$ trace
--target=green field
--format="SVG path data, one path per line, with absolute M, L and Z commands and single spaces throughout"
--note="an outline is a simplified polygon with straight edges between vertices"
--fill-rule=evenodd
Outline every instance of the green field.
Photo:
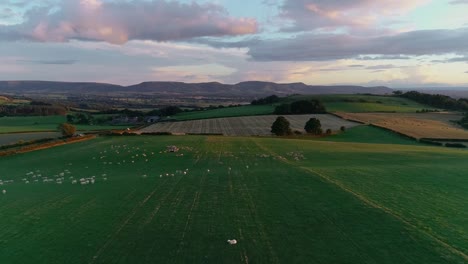
M 431 108 L 431 107 L 423 105 L 408 99 L 390 96 L 362 95 L 343 95 L 328 95 L 306 96 L 300 95 L 287 98 L 288 101 L 292 101 L 311 98 L 316 98 L 323 102 L 328 112 L 414 112 L 423 109 Z
M 372 126 L 364 125 L 360 125 L 347 129 L 343 134 L 343 132 L 333 135 L 321 138 L 319 140 L 327 141 L 342 142 L 370 143 L 379 144 L 390 144 L 413 145 L 425 145 L 415 140 L 411 139 L 407 137 L 401 136 L 394 132 L 381 128 Z
M 271 105 L 247 105 L 243 106 L 233 107 L 228 107 L 216 109 L 200 111 L 186 112 L 180 113 L 171 117 L 179 121 L 188 120 L 203 119 L 225 117 L 252 116 L 255 115 L 265 115 L 273 113 L 275 107 Z
M 0 117 L 0 134 L 4 133 L 27 132 L 55 131 L 60 123 L 66 123 L 66 116 L 21 116 L 19 117 Z M 98 125 L 75 125 L 79 131 L 89 131 L 98 130 L 117 129 L 126 128 L 126 126 L 120 126 Z
M 177 120 L 190 120 L 214 118 L 227 117 L 249 116 L 258 115 L 267 115 L 273 113 L 276 105 L 283 103 L 291 102 L 299 100 L 318 99 L 323 102 L 328 112 L 391 112 L 412 113 L 424 109 L 430 109 L 431 107 L 417 103 L 408 99 L 396 97 L 388 96 L 360 95 L 298 95 L 283 98 L 281 103 L 270 105 L 248 105 L 236 107 L 231 107 L 216 109 L 181 113 L 171 117 Z
M 136 137 L 107 137 L 14 156 L 0 158 L 2 187 L 7 192 L 0 195 L 0 263 L 466 263 L 468 259 L 468 204 L 467 151 L 433 147 L 257 138 L 201 137 L 158 137 L 140 136 Z M 94 178 L 95 184 L 72 184 L 73 179 Z M 181 148 L 180 153 L 164 153 L 166 146 L 175 144 Z M 238 245 L 227 245 L 226 239 L 238 239 Z M 43 183 L 45 176 L 52 181 Z

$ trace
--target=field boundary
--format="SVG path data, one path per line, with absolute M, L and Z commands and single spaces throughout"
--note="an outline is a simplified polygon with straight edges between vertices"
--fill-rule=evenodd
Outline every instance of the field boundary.
M 338 187 L 344 191 L 349 193 L 358 199 L 367 204 L 373 208 L 381 210 L 395 218 L 405 224 L 411 227 L 415 230 L 431 238 L 443 247 L 455 254 L 461 256 L 464 260 L 468 261 L 468 255 L 460 250 L 444 241 L 435 235 L 427 232 L 421 229 L 417 225 L 413 224 L 397 213 L 386 207 L 377 203 L 354 191 L 345 186 L 341 183 L 335 180 L 331 179 L 325 175 L 314 170 L 310 168 L 304 167 L 298 167 L 301 169 L 310 173 L 312 173 L 318 176 L 322 179 Z
M 81 142 L 89 140 L 96 138 L 96 135 L 87 135 L 82 137 L 76 138 L 65 139 L 65 140 L 36 145 L 31 146 L 27 146 L 22 148 L 12 150 L 0 151 L 0 156 L 7 156 L 24 153 L 40 150 L 68 144 Z

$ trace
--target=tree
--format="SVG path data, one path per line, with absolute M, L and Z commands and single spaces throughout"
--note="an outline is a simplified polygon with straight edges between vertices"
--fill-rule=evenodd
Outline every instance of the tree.
M 288 120 L 284 117 L 283 116 L 279 116 L 274 122 L 271 127 L 271 133 L 272 133 L 278 136 L 283 136 L 292 134 L 292 132 L 290 128 L 290 124 Z
M 341 132 L 345 132 L 346 131 L 346 127 L 345 126 L 341 126 L 340 129 Z
M 63 123 L 59 125 L 58 129 L 64 137 L 70 137 L 74 135 L 76 131 L 76 127 L 68 123 Z
M 305 129 L 307 133 L 313 134 L 316 135 L 320 135 L 322 134 L 322 130 L 320 120 L 316 118 L 310 118 L 305 125 L 304 129 Z
M 326 132 L 327 135 L 331 135 L 332 134 L 332 130 L 331 129 L 327 129 Z

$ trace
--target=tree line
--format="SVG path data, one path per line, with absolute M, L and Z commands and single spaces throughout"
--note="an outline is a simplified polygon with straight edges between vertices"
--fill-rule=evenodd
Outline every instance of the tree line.
M 437 94 L 430 94 L 422 93 L 415 91 L 410 91 L 404 93 L 400 91 L 397 91 L 393 93 L 397 96 L 409 99 L 415 101 L 419 103 L 428 105 L 434 107 L 448 110 L 461 111 L 468 111 L 468 99 L 465 98 L 455 99 L 448 96 Z
M 0 105 L 0 115 L 3 116 L 40 116 L 61 115 L 66 115 L 67 111 L 65 107 L 57 105 L 43 104 L 35 104 L 33 105 Z

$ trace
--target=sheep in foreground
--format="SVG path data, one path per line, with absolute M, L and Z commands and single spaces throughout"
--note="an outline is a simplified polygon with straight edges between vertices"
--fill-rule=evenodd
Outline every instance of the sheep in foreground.
M 231 240 L 227 240 L 227 243 L 231 244 L 229 245 L 233 245 L 237 244 L 237 240 L 235 239 L 229 239 Z

